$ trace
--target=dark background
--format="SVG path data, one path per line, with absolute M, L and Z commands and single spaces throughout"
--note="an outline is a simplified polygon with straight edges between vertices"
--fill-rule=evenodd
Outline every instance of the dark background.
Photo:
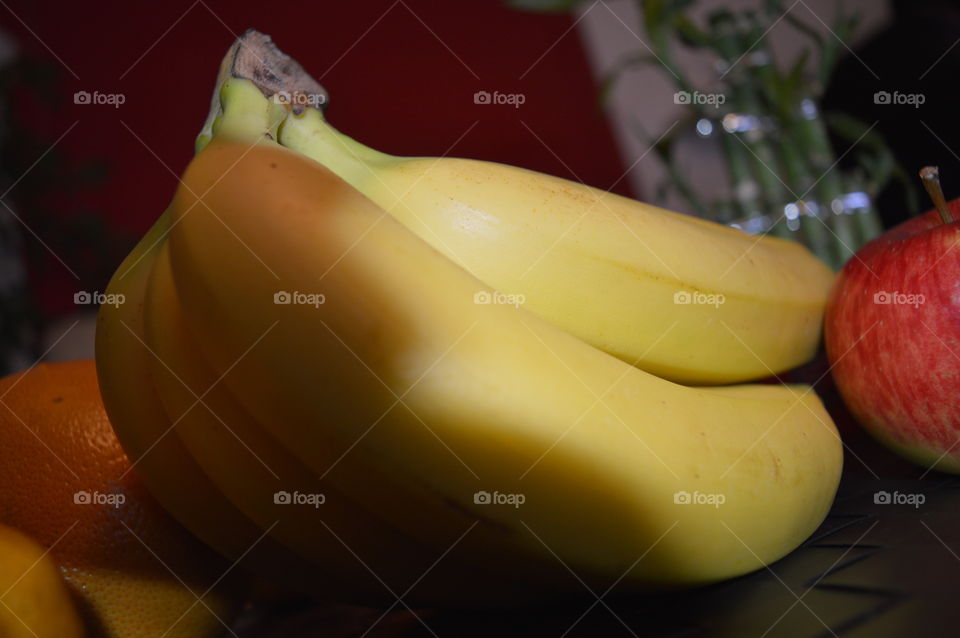
M 493 0 L 466 3 L 419 0 L 333 3 L 295 1 L 275 4 L 205 0 L 146 3 L 111 0 L 100 2 L 56 3 L 13 1 L 0 6 L 0 26 L 16 37 L 24 59 L 7 79 L 13 99 L 6 144 L 16 156 L 4 158 L 14 180 L 62 136 L 61 140 L 8 195 L 38 238 L 25 234 L 30 254 L 30 284 L 45 316 L 76 310 L 71 298 L 75 290 L 102 290 L 117 263 L 167 205 L 193 152 L 193 141 L 205 118 L 219 62 L 237 34 L 252 26 L 266 33 L 324 84 L 331 95 L 328 117 L 340 130 L 380 150 L 400 155 L 457 155 L 505 162 L 543 171 L 631 195 L 611 132 L 598 104 L 597 93 L 579 37 L 570 15 L 535 15 L 512 10 Z M 508 105 L 475 105 L 472 95 L 479 90 L 526 94 L 526 102 L 518 109 Z M 73 104 L 73 93 L 80 90 L 124 94 L 122 106 Z M 77 250 L 83 241 L 94 250 Z
M 898 162 L 912 180 L 924 165 L 940 165 L 947 200 L 960 195 L 960 121 L 956 110 L 957 98 L 956 79 L 960 70 L 960 5 L 957 0 L 894 0 L 891 4 L 894 14 L 892 23 L 841 59 L 823 99 L 823 110 L 846 112 L 867 123 L 874 123 L 893 151 Z M 880 195 L 877 206 L 885 225 L 890 227 L 919 211 L 906 204 L 903 184 L 893 184 Z M 922 94 L 926 100 L 920 107 L 880 105 L 873 102 L 874 92 L 895 90 L 907 94 Z M 916 190 L 918 208 L 930 208 L 928 197 L 918 186 Z M 838 156 L 849 147 L 849 142 L 835 141 Z M 851 153 L 842 164 L 849 164 Z
M 8 0 L 0 4 L 0 27 L 12 37 L 19 52 L 16 64 L 0 71 L 2 129 L 0 161 L 6 201 L 14 208 L 28 273 L 29 309 L 35 325 L 77 309 L 71 297 L 76 290 L 102 290 L 119 261 L 166 206 L 193 151 L 193 140 L 205 117 L 218 64 L 234 37 L 250 26 L 272 35 L 276 43 L 321 80 L 332 96 L 328 116 L 338 129 L 380 150 L 401 155 L 456 155 L 511 163 L 643 198 L 652 194 L 633 193 L 598 94 L 572 13 L 534 14 L 508 8 L 503 1 L 372 0 L 349 3 L 291 1 L 278 5 L 217 0 L 183 0 L 166 3 L 105 1 L 89 3 Z M 960 192 L 960 159 L 953 149 L 960 140 L 960 122 L 955 113 L 955 79 L 960 69 L 960 4 L 954 0 L 895 0 L 893 23 L 843 58 L 824 97 L 824 111 L 844 111 L 877 126 L 910 177 L 923 164 L 940 164 L 948 198 Z M 928 206 L 926 197 L 915 187 L 915 205 L 906 204 L 902 183 L 885 190 L 878 205 L 887 227 Z M 924 93 L 926 101 L 921 107 L 874 105 L 872 97 L 877 90 Z M 524 93 L 523 106 L 473 104 L 474 92 Z M 73 104 L 73 94 L 80 91 L 123 94 L 122 106 Z M 836 153 L 846 164 L 855 158 L 848 141 L 836 140 Z

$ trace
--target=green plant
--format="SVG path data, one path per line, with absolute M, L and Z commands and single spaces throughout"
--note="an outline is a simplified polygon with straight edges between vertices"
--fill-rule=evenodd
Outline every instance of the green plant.
M 697 24 L 688 13 L 697 0 L 636 0 L 646 32 L 648 49 L 628 53 L 619 60 L 601 81 L 601 99 L 605 99 L 628 70 L 652 64 L 662 67 L 679 92 L 696 93 L 697 87 L 675 60 L 677 46 L 706 50 L 718 58 L 720 88 L 725 99 L 722 109 L 690 101 L 686 106 L 685 126 L 677 126 L 654 145 L 654 150 L 667 168 L 667 179 L 656 191 L 660 200 L 672 189 L 684 198 L 697 216 L 734 224 L 753 232 L 766 232 L 800 239 L 835 269 L 839 267 L 857 248 L 880 232 L 881 226 L 871 201 L 890 179 L 896 176 L 909 183 L 881 136 L 869 126 L 845 114 L 821 114 L 818 104 L 844 46 L 859 22 L 857 14 L 845 12 L 839 3 L 828 37 L 796 15 L 780 0 L 762 0 L 755 9 L 732 11 L 723 8 L 710 13 L 704 25 Z M 675 162 L 676 141 L 696 123 L 718 132 L 729 176 L 731 198 L 705 202 Z M 804 36 L 809 43 L 795 59 L 779 65 L 770 48 L 768 34 L 773 25 L 781 20 Z M 508 0 L 511 6 L 530 11 L 567 11 L 581 3 L 577 0 Z M 828 133 L 850 143 L 851 168 L 840 170 Z M 655 138 L 634 121 L 638 136 L 652 143 Z M 810 62 L 814 48 L 820 57 L 817 65 Z

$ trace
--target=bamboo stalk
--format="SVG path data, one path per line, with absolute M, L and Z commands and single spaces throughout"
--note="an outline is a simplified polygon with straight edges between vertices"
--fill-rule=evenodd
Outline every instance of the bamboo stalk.
M 729 135 L 736 135 L 744 147 L 748 148 L 747 162 L 748 170 L 753 182 L 759 186 L 761 209 L 775 220 L 770 232 L 783 236 L 789 236 L 790 232 L 773 213 L 789 201 L 786 189 L 777 176 L 780 167 L 776 153 L 768 137 L 760 130 L 743 134 L 728 131 Z M 712 17 L 711 22 L 718 34 L 715 40 L 717 53 L 730 64 L 740 57 L 743 46 L 732 15 L 726 12 L 719 12 Z M 758 94 L 750 83 L 737 78 L 729 83 L 731 100 L 734 112 L 757 117 L 756 125 L 760 126 L 759 115 L 762 111 Z M 734 190 L 745 188 L 742 184 L 735 183 Z
M 634 0 L 646 19 L 653 50 L 670 72 L 676 88 L 694 95 L 697 90 L 674 62 L 671 53 L 671 39 L 680 33 L 688 44 L 708 48 L 728 64 L 738 65 L 725 73 L 727 114 L 719 140 L 726 160 L 733 197 L 718 208 L 717 218 L 728 215 L 752 220 L 762 216 L 776 221 L 763 232 L 800 239 L 827 263 L 837 268 L 863 243 L 880 232 L 879 221 L 873 209 L 852 215 L 843 210 L 833 212 L 856 181 L 834 167 L 834 155 L 824 122 L 815 111 L 815 101 L 807 93 L 810 84 L 804 82 L 805 55 L 800 57 L 786 73 L 776 67 L 766 41 L 770 15 L 762 16 L 753 11 L 716 11 L 709 17 L 709 30 L 702 30 L 669 2 Z M 691 186 L 669 157 L 663 157 L 675 190 L 692 202 L 700 215 L 710 217 Z M 799 210 L 798 230 L 791 231 L 780 212 L 793 202 Z M 812 28 L 792 18 L 786 22 L 807 32 L 822 49 L 826 46 Z M 701 117 L 709 117 L 703 104 L 693 103 L 689 107 Z M 768 119 L 776 124 L 774 135 L 765 126 Z M 853 23 L 841 15 L 844 29 L 848 29 Z M 767 56 L 757 64 L 756 56 Z M 745 116 L 749 125 L 742 128 Z
M 865 235 L 857 220 L 857 216 L 849 215 L 844 213 L 834 214 L 832 210 L 832 203 L 850 191 L 845 186 L 843 177 L 834 164 L 832 151 L 823 121 L 818 114 L 803 113 L 803 107 L 799 106 L 799 112 L 793 119 L 792 135 L 801 140 L 809 151 L 807 158 L 814 171 L 820 175 L 815 191 L 819 200 L 824 206 L 824 220 L 836 235 L 834 265 L 839 268 L 869 237 Z

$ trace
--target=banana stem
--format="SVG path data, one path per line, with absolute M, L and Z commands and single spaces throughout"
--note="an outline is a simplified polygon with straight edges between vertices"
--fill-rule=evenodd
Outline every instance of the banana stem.
M 285 147 L 308 156 L 321 163 L 355 188 L 359 188 L 374 175 L 375 167 L 379 167 L 396 160 L 396 158 L 367 147 L 338 131 L 326 121 L 321 112 L 315 109 L 308 109 L 299 115 L 291 114 L 283 121 L 278 131 L 278 141 Z
M 212 135 L 247 142 L 257 142 L 267 139 L 276 140 L 278 128 L 287 113 L 283 107 L 265 98 L 254 84 L 246 80 L 231 78 L 220 87 L 220 111 L 214 119 L 211 129 Z
M 265 125 L 258 133 L 267 134 L 276 139 L 278 126 L 287 113 L 301 114 L 311 106 L 325 107 L 328 101 L 328 92 L 294 60 L 279 50 L 268 36 L 250 28 L 236 40 L 222 60 L 208 116 L 196 142 L 196 152 L 200 151 L 217 134 L 240 133 L 245 140 L 250 132 L 240 121 L 246 117 Z M 225 110 L 229 108 L 234 111 L 228 117 Z M 254 92 L 261 96 L 258 101 Z M 240 127 L 232 132 L 234 126 Z
M 322 85 L 289 56 L 281 52 L 267 35 L 251 29 L 241 35 L 230 49 L 222 62 L 217 89 L 220 100 L 214 100 L 207 123 L 197 140 L 198 151 L 213 135 L 230 134 L 231 127 L 239 127 L 241 132 L 248 132 L 253 123 L 241 123 L 248 118 L 262 118 L 262 113 L 244 112 L 244 106 L 258 103 L 249 94 L 245 100 L 236 100 L 234 96 L 227 97 L 227 91 L 256 91 L 268 105 L 265 132 L 287 148 L 302 153 L 323 164 L 354 187 L 359 187 L 372 175 L 371 165 L 389 162 L 395 158 L 369 148 L 340 133 L 325 121 L 322 110 L 328 104 L 328 94 Z M 223 109 L 232 109 L 227 119 Z

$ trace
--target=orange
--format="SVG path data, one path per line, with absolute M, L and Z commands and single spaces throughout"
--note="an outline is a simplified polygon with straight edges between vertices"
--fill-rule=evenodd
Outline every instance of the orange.
M 0 636 L 7 638 L 83 638 L 82 624 L 58 569 L 44 548 L 25 535 L 9 527 L 0 525 Z
M 211 587 L 230 571 L 230 565 L 185 530 L 151 498 L 115 436 L 101 401 L 93 360 L 37 365 L 29 370 L 0 379 L 0 522 L 26 533 L 48 549 L 78 601 L 89 635 L 113 638 L 201 638 L 221 634 L 237 609 L 231 586 Z

